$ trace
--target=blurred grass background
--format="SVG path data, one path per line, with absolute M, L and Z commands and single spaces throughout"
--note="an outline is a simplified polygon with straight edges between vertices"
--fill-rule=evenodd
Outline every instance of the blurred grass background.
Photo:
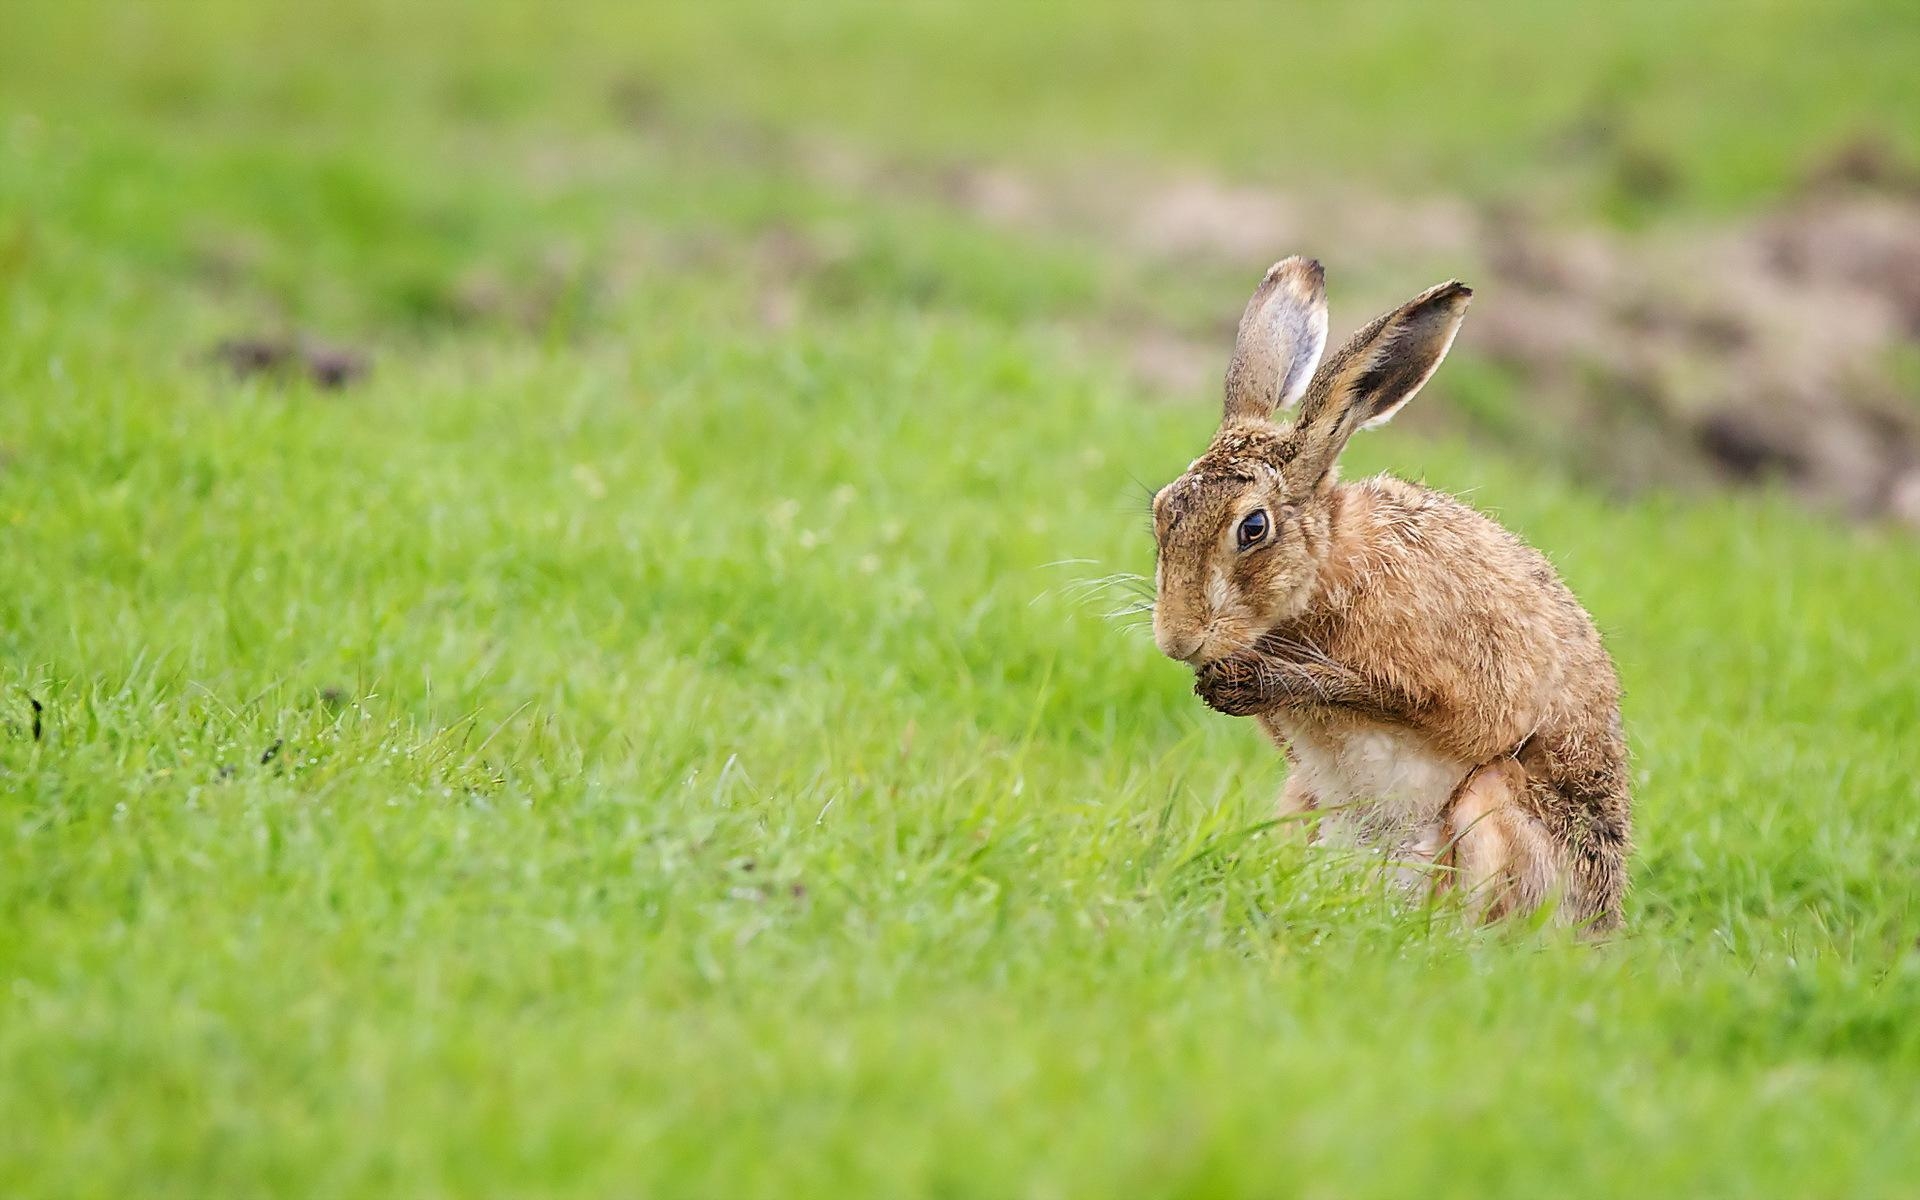
M 1896 164 L 1916 151 L 1915 12 L 1902 4 L 1475 6 L 984 6 L 54 5 L 12 4 L 0 42 L 0 1130 L 0 1189 L 11 1195 L 814 1195 L 1907 1194 L 1920 1169 L 1916 641 L 1920 548 L 1896 525 L 1843 521 L 1780 489 L 1613 492 L 1474 426 L 1396 427 L 1355 446 L 1353 471 L 1388 468 L 1462 491 L 1549 551 L 1603 624 L 1627 682 L 1641 844 L 1627 938 L 1601 950 L 1393 907 L 1364 874 L 1304 851 L 1267 822 L 1281 764 L 1248 725 L 1204 713 L 1100 579 L 1151 566 L 1143 499 L 1205 443 L 1215 394 L 1142 369 L 1131 352 L 1173 331 L 1211 362 L 1264 262 L 1299 249 L 1329 260 L 1341 324 L 1455 266 L 1394 241 L 1188 252 L 1178 219 L 1138 247 L 1105 215 L 1168 178 L 1312 198 L 1432 197 L 1614 236 L 1694 238 L 1792 200 L 1811 169 L 1862 138 Z M 1561 420 L 1476 339 L 1475 319 L 1421 408 L 1528 426 Z M 1044 220 L 999 204 L 981 163 L 1059 201 Z
M 644 89 L 677 113 L 821 129 L 912 154 L 1052 162 L 1062 157 L 1139 159 L 1291 184 L 1359 177 L 1397 188 L 1477 195 L 1550 188 L 1574 211 L 1606 210 L 1636 170 L 1669 176 L 1660 206 L 1682 212 L 1725 212 L 1779 194 L 1821 150 L 1868 131 L 1920 152 L 1920 102 L 1907 77 L 1920 45 L 1920 18 L 1903 6 L 1867 0 L 1768 0 L 1739 8 L 1629 0 L 1600 11 L 1566 0 L 1516 7 L 1483 1 L 1440 7 L 1394 0 L 1348 5 L 1157 4 L 779 4 L 750 0 L 711 5 L 418 4 L 99 6 L 77 20 L 66 5 L 16 4 L 6 58 L 9 83 L 71 106 L 123 114 L 128 107 L 206 127 L 265 126 L 278 136 L 351 128 L 360 139 L 504 124 L 575 130 L 608 125 L 610 88 Z

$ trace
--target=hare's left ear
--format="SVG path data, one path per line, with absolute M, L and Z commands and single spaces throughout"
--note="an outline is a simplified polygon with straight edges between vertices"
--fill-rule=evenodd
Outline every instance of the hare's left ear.
M 1324 350 L 1328 329 L 1323 268 L 1318 261 L 1295 256 L 1272 265 L 1243 312 L 1233 355 L 1226 373 L 1223 424 L 1262 421 L 1300 401 Z
M 1303 445 L 1295 461 L 1310 460 L 1320 474 L 1328 469 L 1354 431 L 1386 423 L 1420 390 L 1444 359 L 1460 326 L 1473 292 L 1459 281 L 1447 281 L 1369 323 L 1328 359 L 1311 381 L 1295 426 Z

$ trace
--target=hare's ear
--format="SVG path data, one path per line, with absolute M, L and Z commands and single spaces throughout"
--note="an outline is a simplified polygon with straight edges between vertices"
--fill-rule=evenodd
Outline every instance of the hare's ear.
M 1323 353 L 1328 331 L 1323 269 L 1319 261 L 1292 256 L 1271 266 L 1250 300 L 1240 322 L 1235 348 L 1226 373 L 1223 424 L 1264 419 L 1300 401 Z
M 1305 443 L 1300 458 L 1317 457 L 1319 470 L 1324 473 L 1354 431 L 1386 423 L 1422 388 L 1448 353 L 1473 292 L 1456 280 L 1438 285 L 1369 323 L 1333 354 L 1313 378 L 1295 426 Z

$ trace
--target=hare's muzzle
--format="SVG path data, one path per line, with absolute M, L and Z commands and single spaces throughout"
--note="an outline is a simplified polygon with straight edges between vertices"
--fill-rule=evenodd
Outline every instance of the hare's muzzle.
M 1206 640 L 1203 634 L 1167 632 L 1156 623 L 1155 642 L 1160 651 L 1169 658 L 1198 666 Z

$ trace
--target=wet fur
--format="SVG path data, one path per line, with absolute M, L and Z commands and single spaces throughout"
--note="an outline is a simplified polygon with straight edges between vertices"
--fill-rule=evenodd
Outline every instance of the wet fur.
M 1411 398 L 1445 356 L 1471 292 L 1445 283 L 1371 323 L 1323 363 L 1311 335 L 1325 303 L 1318 265 L 1294 259 L 1276 265 L 1249 306 L 1240 337 L 1279 338 L 1278 345 L 1236 347 L 1234 362 L 1261 365 L 1230 372 L 1223 425 L 1207 452 L 1156 497 L 1156 638 L 1164 651 L 1197 667 L 1197 692 L 1221 712 L 1256 716 L 1293 763 L 1283 805 L 1322 811 L 1323 827 L 1439 868 L 1429 874 L 1491 920 L 1555 902 L 1558 915 L 1600 930 L 1619 925 L 1630 841 L 1629 782 L 1614 669 L 1587 614 L 1544 557 L 1490 519 L 1451 497 L 1389 476 L 1341 484 L 1334 463 L 1352 432 L 1389 417 Z M 1261 546 L 1242 552 L 1233 541 L 1239 521 L 1255 507 L 1268 512 L 1274 531 Z M 1270 415 L 1289 390 L 1303 394 L 1295 420 L 1279 424 Z M 1274 296 L 1308 311 L 1273 313 Z M 1304 389 L 1278 385 L 1306 376 Z

